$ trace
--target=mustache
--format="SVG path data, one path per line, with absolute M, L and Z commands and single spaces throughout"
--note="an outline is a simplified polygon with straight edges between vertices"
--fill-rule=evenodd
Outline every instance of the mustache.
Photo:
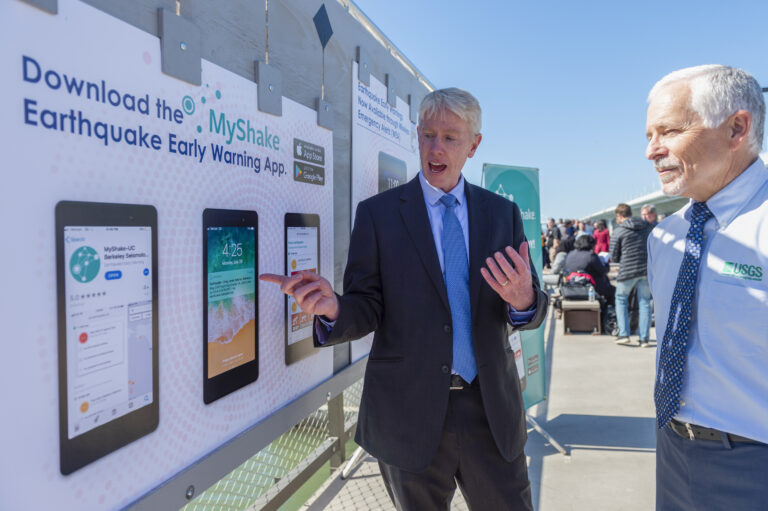
M 668 168 L 680 166 L 680 160 L 679 160 L 673 156 L 668 156 L 661 158 L 654 161 L 654 166 L 657 171 Z

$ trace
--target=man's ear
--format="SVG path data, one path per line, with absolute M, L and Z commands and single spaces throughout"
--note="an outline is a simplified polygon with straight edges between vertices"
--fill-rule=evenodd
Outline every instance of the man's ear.
M 745 110 L 739 110 L 730 116 L 730 117 L 727 121 L 729 140 L 729 147 L 733 150 L 735 150 L 742 146 L 742 144 L 747 142 L 751 125 L 751 114 Z
M 482 135 L 478 133 L 474 136 L 474 140 L 472 145 L 468 154 L 468 158 L 472 158 L 474 155 L 482 139 Z

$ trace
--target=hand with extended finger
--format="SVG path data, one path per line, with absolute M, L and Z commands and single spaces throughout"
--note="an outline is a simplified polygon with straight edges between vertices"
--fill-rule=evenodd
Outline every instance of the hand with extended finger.
M 517 311 L 525 311 L 533 305 L 535 296 L 532 284 L 532 276 L 528 252 L 528 243 L 523 241 L 517 253 L 510 245 L 504 248 L 505 255 L 501 252 L 497 252 L 486 259 L 487 268 L 481 268 L 481 274 L 490 287 L 500 295 L 502 299 Z
M 259 280 L 279 284 L 282 292 L 294 298 L 301 309 L 308 314 L 322 315 L 334 322 L 338 317 L 339 311 L 338 300 L 329 281 L 313 272 L 302 271 L 292 276 L 287 276 L 267 273 L 260 275 Z

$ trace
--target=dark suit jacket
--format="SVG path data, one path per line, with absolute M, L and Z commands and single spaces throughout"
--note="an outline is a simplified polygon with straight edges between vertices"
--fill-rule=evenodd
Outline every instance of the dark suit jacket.
M 344 280 L 344 295 L 340 297 L 340 313 L 325 346 L 357 339 L 376 331 L 366 370 L 355 441 L 382 462 L 411 471 L 419 471 L 428 467 L 438 446 L 448 405 L 452 358 L 452 323 L 448 298 L 418 176 L 409 183 L 369 198 L 358 205 Z M 512 460 L 522 452 L 526 439 L 524 412 L 514 356 L 508 345 L 507 305 L 483 280 L 480 270 L 488 256 L 508 245 L 517 248 L 525 240 L 520 212 L 516 204 L 467 182 L 465 187 L 469 217 L 470 293 L 474 344 L 480 388 L 488 421 L 499 450 L 506 460 Z M 537 306 L 535 318 L 521 329 L 537 328 L 542 322 L 547 309 L 547 296 L 540 288 L 535 272 L 533 276 Z

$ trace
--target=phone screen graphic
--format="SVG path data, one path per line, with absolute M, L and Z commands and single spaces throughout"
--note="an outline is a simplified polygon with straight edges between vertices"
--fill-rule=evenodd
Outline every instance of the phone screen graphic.
M 285 236 L 286 275 L 294 275 L 302 271 L 319 274 L 320 255 L 319 248 L 319 216 L 310 214 L 296 214 L 286 213 Z M 298 304 L 292 296 L 286 296 L 286 363 L 290 364 L 313 353 L 312 338 L 313 316 L 301 310 Z
M 208 320 L 207 342 L 208 350 L 208 379 L 256 359 L 255 346 L 253 342 L 256 327 L 255 320 L 256 299 L 255 248 L 254 227 L 207 227 L 208 257 L 208 283 L 207 290 L 208 306 L 207 310 Z
M 258 214 L 252 211 L 205 209 L 203 216 L 203 400 L 208 404 L 258 379 L 258 303 L 257 280 L 258 244 Z

